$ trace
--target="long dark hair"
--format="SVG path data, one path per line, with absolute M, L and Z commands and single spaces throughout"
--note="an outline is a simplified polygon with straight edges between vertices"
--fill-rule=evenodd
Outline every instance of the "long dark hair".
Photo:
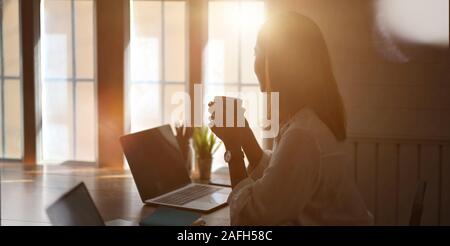
M 286 12 L 274 15 L 264 24 L 259 34 L 257 47 L 264 53 L 266 64 L 268 86 L 272 92 L 280 92 L 280 106 L 289 107 L 290 112 L 295 112 L 306 106 L 310 107 L 327 126 L 331 130 L 338 141 L 346 140 L 346 123 L 344 106 L 332 70 L 329 54 L 324 38 L 318 26 L 311 19 L 294 12 Z

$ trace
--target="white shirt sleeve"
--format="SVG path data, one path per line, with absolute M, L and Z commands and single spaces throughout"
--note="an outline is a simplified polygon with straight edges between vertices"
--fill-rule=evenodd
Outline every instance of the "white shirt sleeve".
M 228 199 L 228 203 L 230 206 L 230 213 L 231 225 L 271 225 L 288 224 L 292 221 L 296 220 L 299 213 L 310 199 L 312 195 L 317 188 L 319 182 L 320 162 L 320 153 L 317 144 L 313 138 L 302 130 L 297 129 L 290 131 L 284 136 L 271 156 L 261 177 L 255 180 L 251 177 L 246 178 L 235 186 Z M 258 176 L 255 169 L 251 176 Z
M 263 150 L 262 156 L 260 161 L 259 162 L 256 167 L 252 168 L 249 166 L 247 170 L 247 172 L 252 179 L 256 181 L 257 180 L 262 177 L 263 173 L 267 167 L 271 158 L 272 152 L 271 150 Z

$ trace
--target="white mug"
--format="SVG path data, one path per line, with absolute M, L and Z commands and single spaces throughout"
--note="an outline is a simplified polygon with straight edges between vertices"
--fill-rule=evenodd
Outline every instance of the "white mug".
M 214 113 L 214 120 L 213 125 L 216 127 L 245 127 L 245 123 L 244 110 L 242 106 L 242 100 L 238 98 L 229 97 L 223 96 L 216 96 L 214 99 L 214 105 L 211 113 Z

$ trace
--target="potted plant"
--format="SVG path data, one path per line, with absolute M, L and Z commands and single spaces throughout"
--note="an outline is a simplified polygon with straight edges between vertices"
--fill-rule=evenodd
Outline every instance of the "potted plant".
M 209 181 L 211 174 L 211 167 L 214 153 L 216 152 L 220 145 L 220 142 L 218 142 L 216 136 L 210 131 L 208 127 L 202 127 L 200 128 L 195 128 L 193 134 L 193 143 L 195 152 L 196 160 L 196 168 L 198 172 L 199 179 L 203 181 Z

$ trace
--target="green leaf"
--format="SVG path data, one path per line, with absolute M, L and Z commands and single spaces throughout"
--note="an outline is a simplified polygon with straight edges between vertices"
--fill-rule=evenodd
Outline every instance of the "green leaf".
M 194 149 L 198 158 L 211 158 L 217 149 L 216 145 L 217 141 L 217 140 L 216 136 L 212 133 L 208 127 L 203 127 L 199 128 L 195 128 L 193 133 L 193 137 Z

